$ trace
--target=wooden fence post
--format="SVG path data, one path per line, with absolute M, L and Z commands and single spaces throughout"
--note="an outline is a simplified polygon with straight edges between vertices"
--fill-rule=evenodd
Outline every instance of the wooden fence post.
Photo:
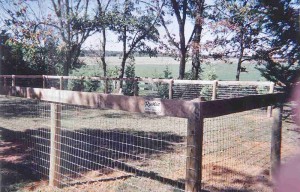
M 4 87 L 8 86 L 7 85 L 7 79 L 8 78 L 4 77 Z
M 108 94 L 108 78 L 106 76 L 105 80 L 105 84 L 104 93 L 107 94 Z
M 203 118 L 200 113 L 195 113 L 194 117 L 192 117 L 188 119 L 187 135 L 187 147 L 186 168 L 186 172 L 185 191 L 188 192 L 197 192 L 201 190 L 202 168 L 202 158 L 203 136 Z
M 272 117 L 272 106 L 268 106 L 267 109 L 267 117 Z M 275 83 L 271 82 L 270 85 L 269 93 L 274 93 Z
M 53 103 L 51 103 L 51 123 L 50 144 L 50 158 L 49 179 L 49 185 L 52 186 L 59 187 L 60 181 L 60 161 L 61 141 L 61 104 Z
M 173 99 L 173 89 L 174 81 L 172 78 L 169 83 L 169 99 Z
M 80 91 L 84 91 L 84 82 L 85 76 L 82 76 L 81 79 L 81 84 Z
M 12 85 L 13 87 L 16 86 L 16 80 L 15 75 L 12 75 Z
M 135 78 L 134 81 L 134 85 L 133 90 L 134 88 L 133 93 L 134 91 L 134 96 L 138 96 L 139 93 L 137 92 L 139 91 L 138 86 L 138 78 Z
M 212 95 L 212 100 L 216 100 L 217 98 L 217 93 L 218 81 L 216 80 L 214 81 L 213 82 Z
M 63 81 L 63 77 L 61 75 L 60 80 L 60 88 L 58 89 L 63 90 L 64 88 Z
M 42 85 L 45 90 L 46 86 L 46 80 L 45 75 L 42 76 L 42 82 L 43 80 L 42 84 L 44 85 Z
M 282 130 L 282 118 L 283 106 L 281 103 L 277 108 L 273 109 L 273 122 L 271 136 L 271 171 L 271 176 L 272 180 L 274 180 L 277 173 L 278 173 L 278 169 L 280 165 L 281 157 L 281 150 Z

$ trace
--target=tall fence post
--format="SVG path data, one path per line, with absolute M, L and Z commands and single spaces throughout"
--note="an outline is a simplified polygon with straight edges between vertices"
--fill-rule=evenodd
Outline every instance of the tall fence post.
M 271 175 L 273 181 L 275 177 L 278 172 L 278 169 L 280 165 L 281 157 L 281 150 L 282 130 L 282 118 L 283 106 L 281 102 L 278 107 L 274 109 L 273 110 L 273 122 L 271 136 L 271 171 Z
M 197 192 L 201 190 L 202 170 L 202 158 L 203 136 L 203 118 L 201 114 L 200 109 L 198 113 L 197 110 L 194 116 L 195 117 L 191 117 L 188 119 L 187 136 L 187 149 L 186 170 L 185 191 L 188 192 Z
M 58 89 L 63 90 L 64 89 L 63 80 L 63 76 L 61 76 L 60 79 L 60 88 Z
M 174 81 L 172 78 L 169 83 L 169 99 L 173 99 L 173 89 Z
M 15 75 L 12 75 L 12 85 L 13 87 L 16 86 L 16 80 Z
M 42 77 L 42 85 L 45 90 L 46 87 L 46 79 L 44 74 Z
M 216 80 L 214 81 L 213 82 L 212 95 L 212 100 L 216 100 L 217 98 L 217 91 L 218 81 Z
M 85 76 L 82 76 L 80 82 L 81 80 L 80 85 L 81 83 L 80 87 L 80 91 L 84 91 L 84 84 Z
M 60 161 L 61 141 L 61 104 L 53 103 L 51 103 L 51 123 L 50 144 L 50 158 L 49 179 L 49 185 L 52 186 L 59 187 L 60 183 Z
M 272 106 L 268 106 L 267 109 L 267 117 L 272 117 Z M 271 82 L 270 85 L 269 93 L 274 93 L 275 83 Z

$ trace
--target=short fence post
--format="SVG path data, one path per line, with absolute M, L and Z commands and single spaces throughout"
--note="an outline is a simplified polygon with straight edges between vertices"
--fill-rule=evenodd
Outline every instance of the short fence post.
M 187 136 L 187 149 L 186 166 L 186 170 L 185 191 L 188 192 L 197 192 L 201 190 L 202 170 L 202 158 L 203 136 L 203 117 L 199 114 L 195 113 L 195 116 L 188 119 Z
M 49 179 L 49 185 L 52 186 L 59 187 L 60 181 L 60 161 L 61 141 L 61 104 L 53 103 L 51 103 L 51 123 L 50 144 L 50 158 Z
M 275 179 L 277 172 L 278 174 L 278 169 L 280 165 L 281 157 L 281 150 L 282 130 L 282 118 L 283 106 L 281 103 L 277 108 L 273 109 L 273 122 L 271 136 L 271 159 L 270 157 L 271 163 L 271 171 L 270 169 L 271 174 L 270 174 L 273 181 Z
M 4 77 L 4 87 L 8 86 L 7 85 L 7 79 L 8 78 Z
M 42 84 L 44 85 L 42 85 L 45 90 L 46 86 L 46 80 L 45 75 L 42 76 L 42 82 L 43 80 Z
M 134 85 L 133 90 L 134 88 L 133 93 L 134 91 L 134 96 L 138 96 L 138 89 L 139 91 L 138 86 L 138 78 L 135 78 L 134 81 Z
M 169 83 L 169 99 L 173 99 L 173 89 L 174 81 L 172 78 Z
M 81 78 L 81 84 L 80 91 L 84 91 L 84 81 L 85 77 L 83 75 Z
M 272 117 L 272 106 L 268 106 L 267 109 L 267 117 Z M 275 83 L 271 82 L 270 85 L 269 93 L 274 93 Z
M 12 75 L 12 85 L 13 87 L 16 86 L 16 80 L 15 75 Z
M 108 94 L 108 78 L 106 76 L 105 81 L 105 86 L 104 93 L 107 94 Z
M 212 95 L 212 100 L 216 100 L 217 98 L 217 93 L 218 81 L 216 80 L 214 81 L 213 82 Z
M 63 90 L 64 89 L 63 80 L 63 76 L 61 76 L 60 79 L 60 88 L 58 89 Z

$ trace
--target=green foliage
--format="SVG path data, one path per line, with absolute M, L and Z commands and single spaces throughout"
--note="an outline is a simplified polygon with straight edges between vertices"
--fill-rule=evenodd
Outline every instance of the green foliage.
M 124 95 L 133 96 L 134 94 L 134 86 L 135 82 L 133 81 L 126 80 L 125 83 L 125 85 L 123 87 L 123 91 Z M 132 62 L 126 67 L 125 72 L 126 79 L 127 78 L 135 78 L 135 69 L 134 62 Z
M 160 98 L 166 99 L 169 98 L 169 85 L 167 84 L 157 83 L 156 85 L 158 94 Z M 163 78 L 166 79 L 172 79 L 172 73 L 169 69 L 167 65 L 164 71 L 163 69 Z

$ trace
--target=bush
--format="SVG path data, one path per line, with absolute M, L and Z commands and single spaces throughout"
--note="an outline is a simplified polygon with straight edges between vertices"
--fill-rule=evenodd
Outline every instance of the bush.
M 133 81 L 126 80 L 125 83 L 125 85 L 123 87 L 123 91 L 124 95 L 133 96 L 134 94 L 134 86 L 135 82 Z M 126 78 L 135 78 L 135 69 L 134 62 L 132 62 L 126 67 L 125 72 L 125 74 Z
M 156 84 L 157 90 L 159 97 L 164 99 L 169 98 L 169 85 L 167 84 L 158 83 Z M 166 66 L 165 70 L 163 72 L 163 78 L 166 79 L 172 79 L 172 74 L 168 67 Z

